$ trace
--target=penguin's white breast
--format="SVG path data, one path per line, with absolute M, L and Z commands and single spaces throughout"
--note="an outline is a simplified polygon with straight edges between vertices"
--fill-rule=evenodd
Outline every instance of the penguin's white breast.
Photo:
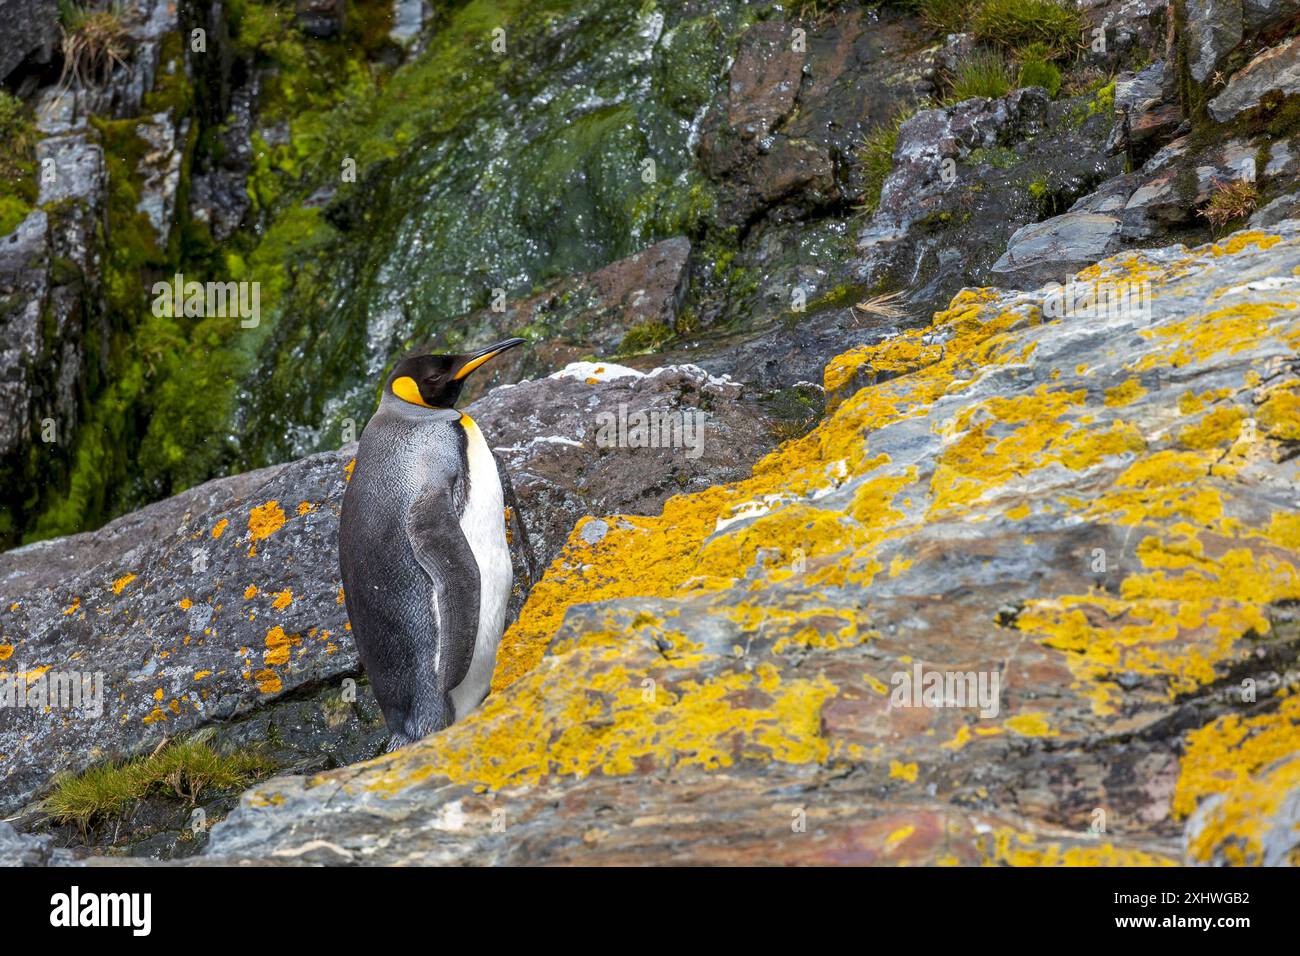
M 477 705 L 486 694 L 492 677 L 497 649 L 502 634 L 513 581 L 512 566 L 505 526 L 503 494 L 495 460 L 480 430 L 468 415 L 462 415 L 461 424 L 467 436 L 469 492 L 460 520 L 460 526 L 475 558 L 480 577 L 479 618 L 474 651 L 469 671 L 461 684 L 451 690 L 456 719 L 460 719 Z

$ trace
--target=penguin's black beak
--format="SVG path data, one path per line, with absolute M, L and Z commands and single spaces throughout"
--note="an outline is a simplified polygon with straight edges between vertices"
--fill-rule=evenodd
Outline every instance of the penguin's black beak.
M 502 353 L 526 342 L 525 338 L 511 338 L 480 350 L 463 357 L 462 365 L 453 376 L 453 381 L 461 381 L 483 364 Z

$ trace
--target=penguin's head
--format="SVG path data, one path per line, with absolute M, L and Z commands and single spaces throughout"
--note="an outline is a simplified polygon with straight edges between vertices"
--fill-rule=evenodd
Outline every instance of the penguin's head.
M 525 342 L 524 338 L 512 338 L 468 354 L 427 354 L 410 356 L 399 361 L 390 376 L 385 390 L 406 403 L 428 408 L 441 409 L 453 408 L 459 397 L 465 380 L 471 373 L 496 356 Z

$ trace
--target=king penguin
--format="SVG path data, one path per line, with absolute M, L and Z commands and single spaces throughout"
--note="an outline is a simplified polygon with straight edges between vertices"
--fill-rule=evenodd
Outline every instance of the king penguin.
M 472 417 L 454 407 L 467 376 L 494 357 L 526 341 L 512 338 L 470 354 L 409 356 L 398 362 L 386 382 L 378 409 L 362 432 L 353 472 L 343 497 L 339 533 L 339 558 L 346 606 L 359 654 L 391 733 L 391 750 L 443 728 L 477 707 L 487 694 L 512 592 L 513 572 L 505 520 L 508 512 L 532 573 L 531 547 L 509 480 Z

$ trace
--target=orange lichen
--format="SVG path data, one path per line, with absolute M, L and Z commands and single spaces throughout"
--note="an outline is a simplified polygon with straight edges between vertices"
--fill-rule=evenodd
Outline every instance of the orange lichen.
M 276 625 L 268 630 L 265 637 L 266 649 L 263 653 L 263 660 L 265 664 L 275 666 L 282 665 L 288 662 L 291 653 L 290 648 L 301 644 L 301 635 L 287 635 L 281 626 Z
M 133 573 L 129 572 L 113 581 L 112 588 L 114 594 L 120 594 L 131 582 L 135 580 L 137 576 Z
M 260 506 L 251 509 L 248 520 L 248 536 L 250 541 L 255 542 L 263 539 L 277 531 L 284 525 L 286 517 L 277 500 L 271 500 Z
M 216 523 L 211 530 L 211 535 L 213 539 L 220 539 L 224 533 L 229 523 L 228 519 L 223 518 Z

